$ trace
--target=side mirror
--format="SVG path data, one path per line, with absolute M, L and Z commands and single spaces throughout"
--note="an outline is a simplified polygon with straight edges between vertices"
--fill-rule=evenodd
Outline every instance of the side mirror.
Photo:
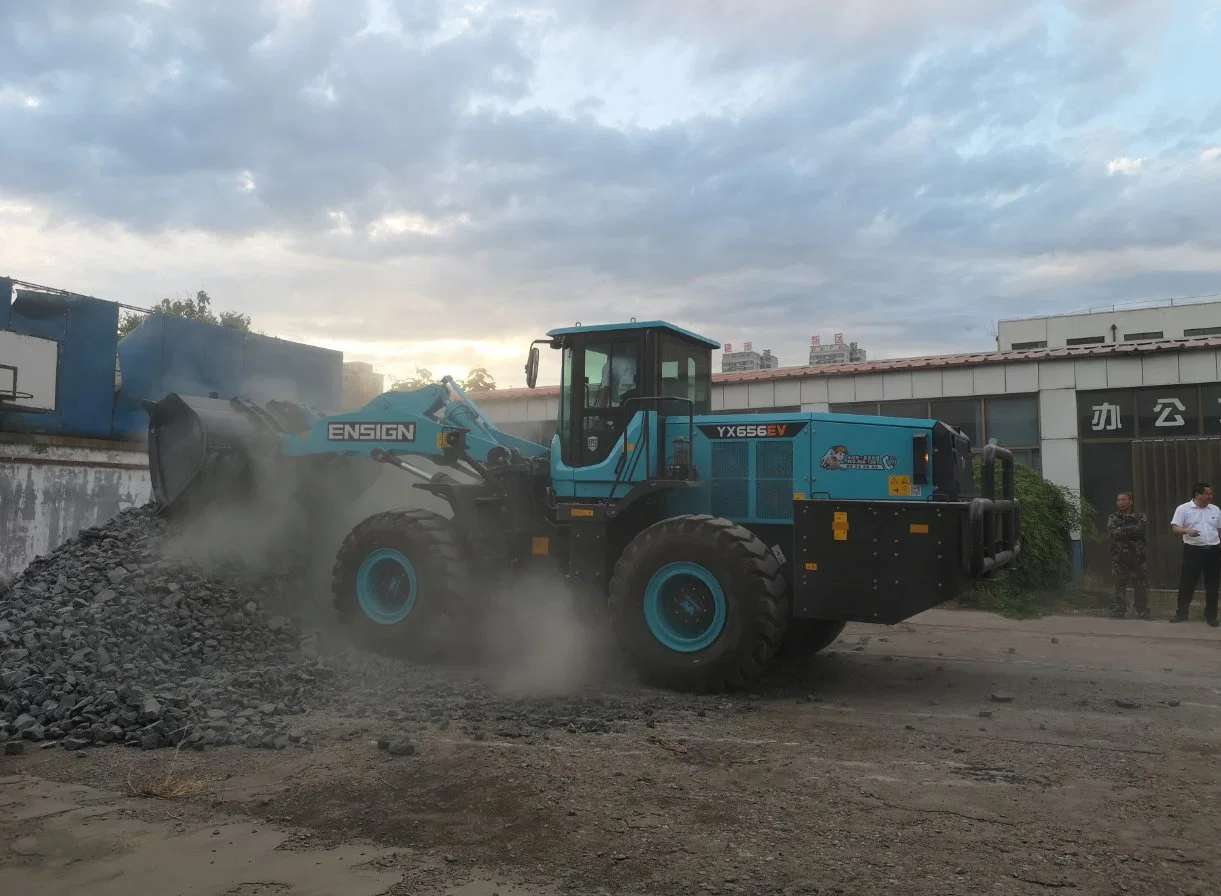
M 537 383 L 540 355 L 539 349 L 536 345 L 531 347 L 525 369 L 527 385 L 529 389 L 534 389 Z

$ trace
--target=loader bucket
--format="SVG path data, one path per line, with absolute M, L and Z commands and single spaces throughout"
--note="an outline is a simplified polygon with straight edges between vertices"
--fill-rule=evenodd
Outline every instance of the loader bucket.
M 276 462 L 280 432 L 274 421 L 245 402 L 171 394 L 156 402 L 143 402 L 149 417 L 148 450 L 152 495 L 162 514 L 171 515 L 190 513 L 218 500 L 252 496 L 259 486 L 256 464 Z

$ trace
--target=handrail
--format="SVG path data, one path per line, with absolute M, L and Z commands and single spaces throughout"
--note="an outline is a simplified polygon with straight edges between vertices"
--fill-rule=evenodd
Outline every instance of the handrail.
M 675 401 L 689 404 L 691 409 L 688 415 L 689 432 L 688 445 L 694 441 L 694 417 L 695 403 L 692 399 L 674 396 L 634 396 L 623 401 L 620 407 L 625 410 L 633 403 Z M 646 454 L 646 480 L 652 480 L 652 463 L 650 453 L 652 434 L 647 415 L 647 408 L 641 408 L 646 415 L 642 424 L 643 434 L 643 445 L 632 461 L 632 471 L 635 471 L 641 453 Z M 627 442 L 627 433 L 634 415 L 627 415 L 623 437 L 624 444 L 619 460 L 616 465 L 616 475 L 605 503 L 612 501 L 616 490 L 621 483 L 626 468 Z M 660 461 L 659 472 L 665 468 L 664 457 L 665 434 L 662 430 L 663 416 L 659 408 L 655 408 L 658 415 L 656 419 L 658 430 L 657 439 L 663 453 Z

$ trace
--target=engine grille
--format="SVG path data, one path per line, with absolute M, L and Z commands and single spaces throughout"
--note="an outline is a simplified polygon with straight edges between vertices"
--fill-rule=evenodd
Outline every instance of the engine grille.
M 785 440 L 717 441 L 712 443 L 711 500 L 713 514 L 737 520 L 749 519 L 781 522 L 792 521 L 793 469 L 793 442 Z

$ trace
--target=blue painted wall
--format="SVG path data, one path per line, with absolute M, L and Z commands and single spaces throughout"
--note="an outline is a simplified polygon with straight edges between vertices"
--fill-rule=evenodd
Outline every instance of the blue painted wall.
M 137 328 L 117 344 L 123 381 L 113 417 L 116 435 L 141 435 L 147 428 L 147 416 L 140 408 L 141 399 L 157 400 L 170 392 L 204 396 L 216 391 L 221 398 L 243 397 L 261 402 L 272 398 L 307 403 L 328 414 L 338 411 L 341 405 L 342 375 L 342 353 L 160 314 L 148 316 Z
M 202 397 L 216 391 L 222 398 L 281 399 L 309 404 L 328 414 L 340 410 L 342 399 L 342 353 L 160 314 L 150 315 L 122 341 L 117 340 L 119 305 L 94 298 L 18 290 L 10 306 L 11 281 L 0 278 L 0 328 L 57 341 L 59 349 L 56 413 L 5 413 L 0 416 L 0 429 L 98 438 L 141 437 L 146 433 L 147 416 L 140 408 L 141 400 L 156 400 L 173 391 Z M 121 390 L 115 391 L 116 351 L 121 369 Z
M 56 413 L 6 413 L 3 420 L 5 429 L 57 434 L 71 434 L 99 438 L 111 438 L 114 391 L 114 349 L 119 310 L 116 304 L 86 297 L 57 295 L 19 290 L 9 310 L 8 331 L 54 340 L 59 343 Z

